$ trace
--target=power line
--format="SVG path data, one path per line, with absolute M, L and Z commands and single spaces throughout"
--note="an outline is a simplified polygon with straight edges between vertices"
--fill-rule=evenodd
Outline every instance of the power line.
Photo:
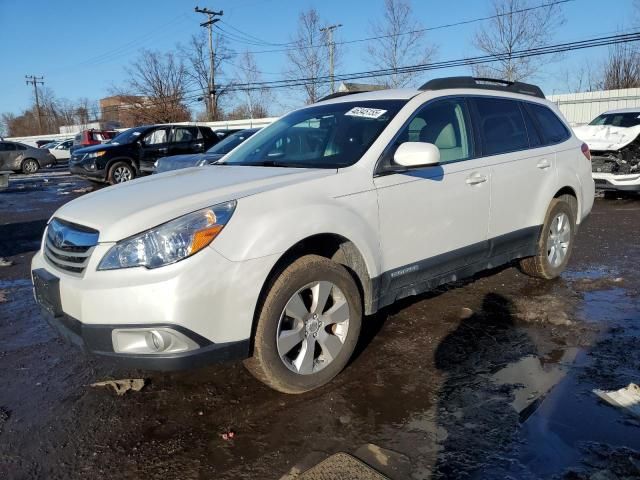
M 571 42 L 562 43 L 518 51 L 441 61 L 423 64 L 412 65 L 391 69 L 382 69 L 336 75 L 335 80 L 344 81 L 393 75 L 397 73 L 422 72 L 494 62 L 507 59 L 516 59 L 561 53 L 571 51 L 640 41 L 640 30 L 632 33 L 612 35 Z M 329 76 L 312 78 L 299 78 L 250 83 L 228 83 L 226 89 L 230 92 L 269 89 L 289 88 L 307 85 L 313 83 L 326 84 L 332 80 Z M 181 98 L 175 100 L 189 103 L 195 101 L 202 94 L 198 88 L 194 90 L 186 90 Z M 145 105 L 149 106 L 166 103 L 166 99 L 158 101 L 146 101 Z M 131 108 L 129 105 L 110 107 L 116 110 L 125 110 Z
M 347 40 L 335 43 L 338 45 L 343 45 L 366 42 L 376 40 L 432 31 L 444 29 L 466 25 L 532 11 L 545 8 L 550 8 L 559 5 L 574 2 L 578 0 L 557 0 L 530 7 L 524 8 L 503 13 L 445 24 L 392 34 L 375 36 L 357 39 Z M 285 52 L 302 49 L 316 48 L 320 45 L 305 45 L 280 49 L 276 49 L 253 51 L 249 53 L 253 54 L 274 53 Z

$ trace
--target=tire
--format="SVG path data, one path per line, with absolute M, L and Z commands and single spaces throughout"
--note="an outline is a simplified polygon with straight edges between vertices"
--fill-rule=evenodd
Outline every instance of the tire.
M 107 180 L 110 185 L 113 185 L 126 182 L 134 179 L 136 175 L 133 167 L 129 163 L 122 161 L 114 163 L 110 168 L 108 175 Z
M 27 174 L 33 174 L 37 172 L 40 168 L 40 166 L 37 160 L 30 158 L 26 158 L 28 159 L 23 160 L 21 164 L 21 169 L 22 173 Z
M 572 252 L 576 230 L 576 219 L 577 203 L 575 198 L 569 195 L 565 195 L 553 199 L 549 207 L 537 247 L 537 255 L 520 260 L 520 269 L 525 273 L 533 277 L 544 279 L 552 279 L 558 277 L 566 267 Z
M 326 258 L 314 255 L 307 255 L 295 261 L 274 279 L 268 288 L 259 311 L 254 339 L 253 356 L 245 361 L 245 366 L 256 378 L 275 390 L 285 393 L 297 394 L 312 390 L 329 382 L 346 366 L 355 348 L 360 332 L 362 317 L 362 300 L 355 281 L 344 267 Z M 322 307 L 322 297 L 325 301 Z

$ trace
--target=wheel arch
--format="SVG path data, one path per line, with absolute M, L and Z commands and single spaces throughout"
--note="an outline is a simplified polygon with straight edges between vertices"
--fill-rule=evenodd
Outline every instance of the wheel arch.
M 576 224 L 579 224 L 581 219 L 580 217 L 581 207 L 580 200 L 575 189 L 570 186 L 564 186 L 558 190 L 555 194 L 553 198 L 555 199 L 564 196 L 568 196 L 573 198 L 573 201 L 570 200 L 569 203 L 575 215 Z
M 363 314 L 368 315 L 375 313 L 377 307 L 374 284 L 366 264 L 364 257 L 356 245 L 346 237 L 335 233 L 319 233 L 301 239 L 284 252 L 273 265 L 262 286 L 256 304 L 253 317 L 251 333 L 251 350 L 253 350 L 253 341 L 257 324 L 258 316 L 270 287 L 282 271 L 298 259 L 306 255 L 314 254 L 330 259 L 344 266 L 353 278 L 359 290 L 363 304 Z
M 125 157 L 118 157 L 108 160 L 105 166 L 106 178 L 108 178 L 109 171 L 114 164 L 118 162 L 124 162 L 130 164 L 138 176 L 139 171 L 134 160 L 130 157 L 123 156 Z

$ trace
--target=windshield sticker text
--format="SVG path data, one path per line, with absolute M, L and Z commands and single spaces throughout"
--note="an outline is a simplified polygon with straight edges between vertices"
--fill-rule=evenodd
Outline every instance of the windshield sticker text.
M 378 118 L 387 112 L 386 110 L 380 109 L 361 107 L 355 107 L 344 114 L 349 116 L 369 118 L 374 119 Z

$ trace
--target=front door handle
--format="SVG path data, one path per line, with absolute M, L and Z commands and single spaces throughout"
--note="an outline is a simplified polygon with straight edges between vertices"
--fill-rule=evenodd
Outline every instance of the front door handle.
M 166 153 L 168 152 L 168 148 L 166 147 L 161 147 L 163 148 L 158 148 L 158 152 L 161 153 Z
M 466 182 L 469 185 L 474 185 L 486 182 L 489 178 L 485 175 L 477 173 L 473 173 L 467 177 Z
M 536 166 L 540 169 L 547 169 L 551 167 L 551 163 L 550 161 L 546 159 L 543 159 L 539 161 Z

